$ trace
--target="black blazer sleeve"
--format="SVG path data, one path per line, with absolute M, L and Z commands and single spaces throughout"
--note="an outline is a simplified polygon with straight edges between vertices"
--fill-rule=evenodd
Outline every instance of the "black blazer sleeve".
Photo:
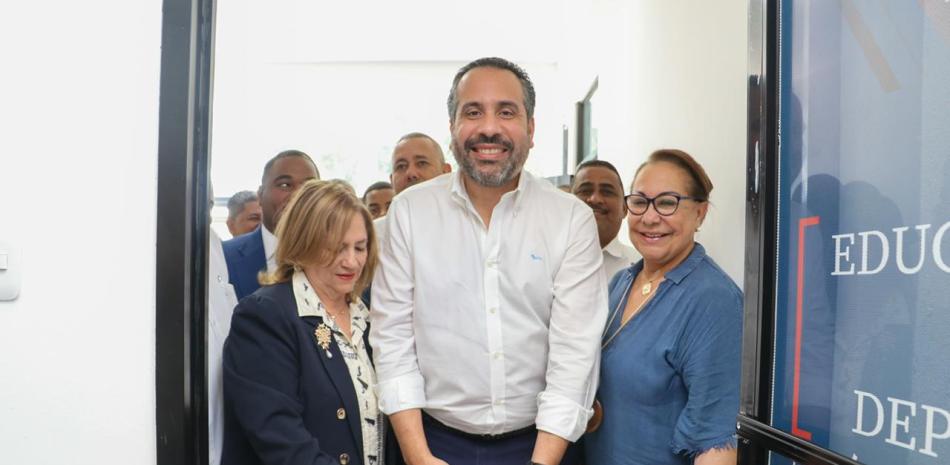
M 324 451 L 320 443 L 305 426 L 304 407 L 299 399 L 300 380 L 299 361 L 301 348 L 295 333 L 296 310 L 258 293 L 242 300 L 233 314 L 230 334 L 225 344 L 223 362 L 226 414 L 233 417 L 226 421 L 233 427 L 225 435 L 243 436 L 242 440 L 253 450 L 237 451 L 226 463 L 243 464 L 260 463 L 270 465 L 297 464 L 334 465 L 339 462 Z M 257 457 L 240 457 L 252 453 Z

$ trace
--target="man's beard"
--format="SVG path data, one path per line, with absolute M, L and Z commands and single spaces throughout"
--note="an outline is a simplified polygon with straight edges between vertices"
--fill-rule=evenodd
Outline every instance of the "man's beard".
M 497 134 L 491 137 L 483 135 L 470 138 L 460 145 L 455 139 L 452 143 L 453 156 L 464 173 L 480 185 L 487 187 L 500 187 L 508 183 L 519 174 L 527 157 L 527 150 L 517 150 L 512 142 Z M 468 156 L 469 151 L 474 149 L 475 145 L 480 143 L 501 145 L 509 152 L 507 159 L 494 163 L 500 167 L 492 172 L 483 172 L 478 170 L 475 162 L 472 157 Z

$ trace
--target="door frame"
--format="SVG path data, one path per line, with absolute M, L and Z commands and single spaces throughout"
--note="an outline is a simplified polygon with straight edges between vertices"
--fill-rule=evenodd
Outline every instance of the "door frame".
M 159 115 L 156 268 L 155 288 L 156 338 L 156 463 L 160 465 L 206 465 L 208 461 L 208 419 L 206 338 L 207 328 L 206 308 L 208 247 L 210 210 L 209 181 L 215 2 L 211 0 L 163 0 Z

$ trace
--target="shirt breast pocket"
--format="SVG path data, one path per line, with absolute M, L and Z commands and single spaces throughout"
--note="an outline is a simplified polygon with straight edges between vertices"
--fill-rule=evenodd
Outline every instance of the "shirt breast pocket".
M 506 293 L 514 298 L 523 300 L 524 304 L 545 317 L 549 315 L 554 297 L 554 282 L 556 266 L 560 257 L 551 257 L 547 250 L 541 247 L 535 248 L 527 247 L 521 253 L 510 254 L 514 259 L 503 280 L 503 286 L 509 286 Z

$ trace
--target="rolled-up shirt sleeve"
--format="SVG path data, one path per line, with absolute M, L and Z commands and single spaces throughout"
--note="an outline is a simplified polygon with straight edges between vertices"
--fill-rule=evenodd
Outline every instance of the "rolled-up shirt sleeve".
M 607 284 L 602 264 L 603 258 L 595 222 L 591 210 L 581 203 L 574 208 L 566 246 L 567 252 L 555 276 L 553 290 L 554 295 L 549 331 L 549 358 L 546 373 L 546 388 L 538 396 L 537 428 L 573 442 L 581 436 L 592 413 L 591 408 L 597 388 L 600 356 L 600 341 L 607 314 Z
M 684 329 L 675 359 L 682 373 L 684 383 L 688 392 L 688 399 L 676 422 L 670 449 L 676 454 L 695 456 L 712 449 L 735 448 L 736 444 L 735 420 L 739 407 L 739 385 L 741 358 L 742 295 L 729 289 L 717 289 L 712 292 L 704 292 L 693 305 L 700 306 Z
M 379 239 L 379 266 L 374 277 L 372 289 L 370 320 L 371 324 L 369 340 L 373 350 L 378 381 L 377 390 L 380 410 L 389 415 L 403 410 L 426 407 L 424 380 L 419 368 L 415 348 L 413 323 L 414 287 L 413 257 L 409 239 L 410 212 L 406 203 L 396 198 L 387 215 L 387 234 Z

